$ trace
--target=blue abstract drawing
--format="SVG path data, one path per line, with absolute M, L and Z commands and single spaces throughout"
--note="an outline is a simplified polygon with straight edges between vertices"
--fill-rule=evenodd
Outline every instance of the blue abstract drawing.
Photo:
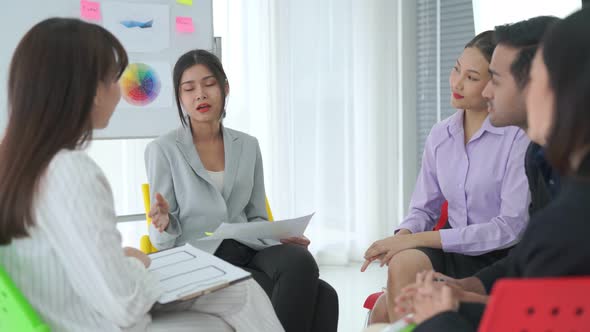
M 144 22 L 132 20 L 125 20 L 120 22 L 122 25 L 128 28 L 133 28 L 138 27 L 142 29 L 149 28 L 151 28 L 153 24 L 153 19 L 145 22 Z

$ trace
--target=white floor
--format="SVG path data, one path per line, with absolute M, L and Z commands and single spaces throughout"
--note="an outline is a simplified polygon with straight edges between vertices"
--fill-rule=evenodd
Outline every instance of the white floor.
M 363 329 L 367 313 L 367 310 L 363 308 L 363 304 L 367 296 L 372 293 L 379 291 L 386 285 L 386 268 L 380 268 L 375 264 L 369 267 L 367 271 L 363 273 L 360 272 L 361 262 L 349 264 L 348 266 L 320 266 L 320 274 L 321 278 L 331 284 L 336 290 L 339 296 L 339 319 L 338 332 L 359 332 Z

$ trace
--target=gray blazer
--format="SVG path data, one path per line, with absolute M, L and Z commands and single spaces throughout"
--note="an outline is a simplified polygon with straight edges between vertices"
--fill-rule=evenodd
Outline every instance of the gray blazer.
M 159 192 L 170 203 L 170 224 L 162 234 L 151 225 L 149 227 L 150 240 L 155 247 L 162 250 L 194 241 L 205 236 L 204 232 L 213 232 L 222 222 L 231 223 L 241 223 L 268 219 L 265 203 L 265 192 L 262 161 L 260 149 L 257 139 L 247 134 L 224 127 L 222 127 L 225 158 L 225 171 L 223 189 L 221 194 L 215 187 L 207 171 L 203 165 L 193 142 L 190 128 L 181 127 L 156 139 L 147 146 L 145 153 L 145 162 L 150 189 L 151 201 L 155 201 L 155 193 Z

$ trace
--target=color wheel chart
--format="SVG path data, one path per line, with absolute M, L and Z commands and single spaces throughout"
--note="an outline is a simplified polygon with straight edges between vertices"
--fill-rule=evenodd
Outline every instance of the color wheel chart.
M 160 93 L 161 87 L 161 81 L 155 69 L 143 63 L 133 63 L 128 65 L 128 66 L 120 78 L 120 84 L 122 92 L 122 96 L 127 103 L 136 106 L 145 106 L 150 104 L 157 98 Z

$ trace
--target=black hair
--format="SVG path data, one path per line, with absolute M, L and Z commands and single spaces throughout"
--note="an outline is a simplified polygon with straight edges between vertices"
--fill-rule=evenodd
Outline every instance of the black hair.
M 490 63 L 492 55 L 496 46 L 494 35 L 494 31 L 488 30 L 477 35 L 470 41 L 465 45 L 465 48 L 470 48 L 470 47 L 478 49 L 486 59 Z
M 552 16 L 539 16 L 530 19 L 510 24 L 501 25 L 495 27 L 495 40 L 498 45 L 502 44 L 510 47 L 520 49 L 520 50 L 510 67 L 510 71 L 514 78 L 519 89 L 525 88 L 529 81 L 529 75 L 531 64 L 540 42 L 548 28 L 560 20 L 559 18 Z
M 563 174 L 574 172 L 571 166 L 571 157 L 576 151 L 590 146 L 590 37 L 590 8 L 585 8 L 569 16 L 562 21 L 554 25 L 547 33 L 542 42 L 542 57 L 547 69 L 550 88 L 554 91 L 555 99 L 554 107 L 555 111 L 554 119 L 546 148 L 548 158 L 553 167 Z

